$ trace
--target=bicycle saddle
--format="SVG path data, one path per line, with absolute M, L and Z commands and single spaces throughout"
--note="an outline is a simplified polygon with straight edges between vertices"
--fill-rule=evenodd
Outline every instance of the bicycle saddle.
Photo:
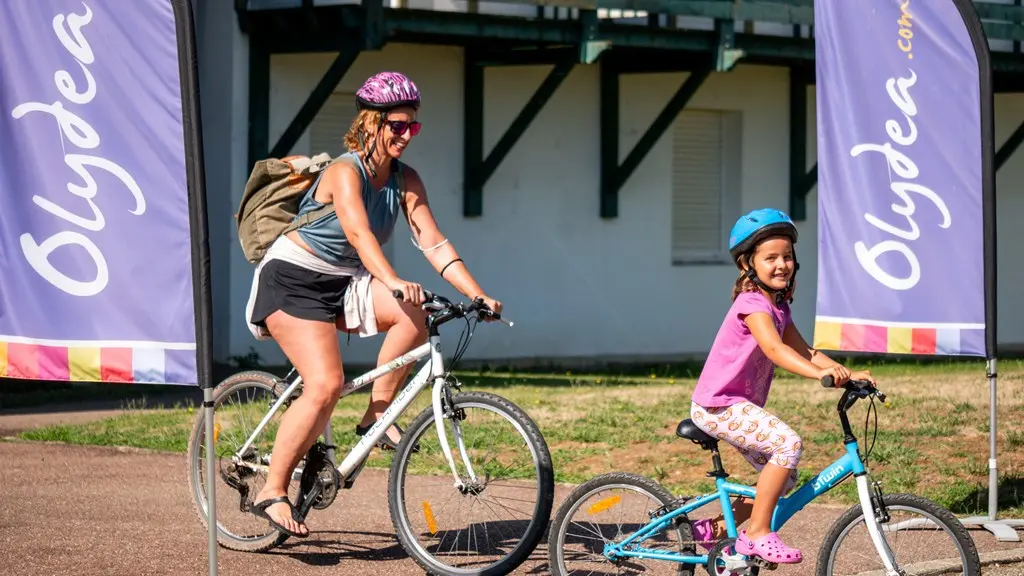
M 706 450 L 710 450 L 717 447 L 718 440 L 708 435 L 694 424 L 692 420 L 688 418 L 681 421 L 678 426 L 676 432 L 677 436 L 690 440 L 695 443 L 699 444 Z

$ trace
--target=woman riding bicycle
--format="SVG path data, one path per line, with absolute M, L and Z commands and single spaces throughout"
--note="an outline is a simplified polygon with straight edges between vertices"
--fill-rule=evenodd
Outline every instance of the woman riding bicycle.
M 500 313 L 502 305 L 482 291 L 451 244 L 439 230 L 430 209 L 424 184 L 416 171 L 398 160 L 421 126 L 416 119 L 421 95 L 414 82 L 399 72 L 383 72 L 369 78 L 355 94 L 359 112 L 344 139 L 348 152 L 324 171 L 301 201 L 298 216 L 332 203 L 335 210 L 277 239 L 257 268 L 247 309 L 251 330 L 272 336 L 304 381 L 303 393 L 286 412 L 277 432 L 266 484 L 254 499 L 253 513 L 289 535 L 305 538 L 310 531 L 294 518 L 296 512 L 287 499 L 287 487 L 297 463 L 324 429 L 340 395 L 344 379 L 338 332 L 356 332 L 365 337 L 387 332 L 378 356 L 378 365 L 391 361 L 427 340 L 421 285 L 399 278 L 380 248 L 391 238 L 400 210 L 405 216 L 419 248 L 437 272 L 465 297 L 482 299 L 494 312 Z M 376 380 L 368 407 L 356 432 L 362 436 L 386 409 L 412 364 Z M 393 450 L 401 438 L 401 430 L 393 425 L 377 446 Z M 395 289 L 402 292 L 401 301 L 392 296 Z
M 740 217 L 732 230 L 729 243 L 730 254 L 741 272 L 733 288 L 733 303 L 716 337 L 692 397 L 691 420 L 709 435 L 733 444 L 760 474 L 752 507 L 747 501 L 734 507 L 737 526 L 749 518 L 751 523 L 737 538 L 735 548 L 738 553 L 762 558 L 772 563 L 797 563 L 803 560 L 801 552 L 784 544 L 771 529 L 772 514 L 780 496 L 794 488 L 803 447 L 802 439 L 784 422 L 764 409 L 776 365 L 798 375 L 819 380 L 831 374 L 839 388 L 850 378 L 874 381 L 868 372 L 851 372 L 822 353 L 810 347 L 793 324 L 789 305 L 793 298 L 797 265 L 794 247 L 798 235 L 796 227 L 784 212 L 763 208 Z M 693 523 L 695 540 L 707 547 L 726 534 L 724 523 L 705 519 Z

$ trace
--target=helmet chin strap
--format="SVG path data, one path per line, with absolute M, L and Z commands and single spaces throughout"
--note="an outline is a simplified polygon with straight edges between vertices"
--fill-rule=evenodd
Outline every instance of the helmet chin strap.
M 771 288 L 764 283 L 758 276 L 754 268 L 753 258 L 753 254 L 749 255 L 747 260 L 748 266 L 745 275 L 757 286 L 761 289 L 773 295 L 776 305 L 779 306 L 783 303 L 791 299 L 794 287 L 795 278 L 800 266 L 794 251 L 794 272 L 789 280 L 785 289 L 779 290 Z

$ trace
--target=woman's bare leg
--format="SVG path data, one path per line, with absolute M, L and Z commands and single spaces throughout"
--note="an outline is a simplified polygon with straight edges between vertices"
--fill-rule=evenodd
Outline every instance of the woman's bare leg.
M 267 482 L 255 498 L 254 503 L 285 495 L 294 469 L 316 439 L 324 430 L 340 394 L 343 378 L 343 370 L 335 326 L 329 323 L 299 319 L 278 310 L 267 318 L 266 323 L 275 340 L 303 379 L 303 392 L 284 413 L 275 440 Z M 267 514 L 281 525 L 299 534 L 308 534 L 308 528 L 292 518 L 289 506 L 284 502 L 274 504 L 266 509 Z
M 425 324 L 425 314 L 420 308 L 397 300 L 383 283 L 374 278 L 371 285 L 373 304 L 379 330 L 387 332 L 378 357 L 378 367 L 410 351 L 427 340 L 427 332 Z M 409 364 L 377 379 L 374 383 L 369 404 L 360 424 L 363 428 L 372 425 L 387 408 L 394 397 L 397 390 L 404 382 L 413 364 Z M 392 426 L 387 434 L 396 444 L 401 438 L 397 430 Z

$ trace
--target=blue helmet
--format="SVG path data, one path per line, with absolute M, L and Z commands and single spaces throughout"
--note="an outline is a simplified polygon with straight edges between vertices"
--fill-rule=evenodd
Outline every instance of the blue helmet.
M 759 241 L 765 238 L 778 235 L 788 236 L 793 243 L 797 242 L 798 232 L 793 222 L 787 214 L 779 209 L 764 208 L 752 211 L 739 218 L 732 229 L 729 239 L 729 252 L 734 260 L 753 249 Z

